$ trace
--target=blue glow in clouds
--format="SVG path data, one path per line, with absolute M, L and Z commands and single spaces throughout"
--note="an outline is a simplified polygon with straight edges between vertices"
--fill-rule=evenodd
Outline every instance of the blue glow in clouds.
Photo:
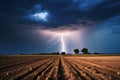
M 39 21 L 39 20 L 43 21 L 47 21 L 47 18 L 49 14 L 47 13 L 49 12 L 39 12 L 41 13 L 36 13 L 33 15 L 36 20 Z

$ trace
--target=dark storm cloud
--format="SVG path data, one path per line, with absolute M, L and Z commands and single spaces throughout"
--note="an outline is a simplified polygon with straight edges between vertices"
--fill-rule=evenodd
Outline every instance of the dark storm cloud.
M 115 16 L 120 15 L 120 0 L 1 0 L 0 5 L 0 45 L 8 46 L 8 48 L 12 47 L 13 45 L 13 49 L 9 49 L 14 51 L 15 48 L 19 47 L 22 49 L 20 46 L 15 47 L 17 46 L 15 45 L 21 45 L 22 47 L 27 45 L 27 47 L 25 48 L 33 46 L 34 48 L 38 48 L 37 46 L 35 47 L 32 43 L 36 42 L 37 45 L 39 41 L 40 41 L 39 45 L 43 46 L 44 44 L 43 45 L 44 39 L 43 41 L 41 36 L 39 40 L 38 36 L 40 35 L 38 35 L 31 30 L 33 30 L 46 29 L 58 31 L 61 30 L 65 31 L 66 30 L 77 30 L 80 28 L 87 27 L 91 28 L 91 26 L 94 26 L 99 24 L 105 21 L 110 19 L 112 20 Z M 37 13 L 41 13 L 42 12 L 48 12 L 47 21 L 43 21 L 40 19 L 35 19 L 33 15 Z M 116 28 L 112 28 L 112 35 L 115 35 L 120 33 L 120 29 L 118 27 Z M 119 21 L 117 21 L 120 19 L 118 16 L 118 20 L 115 21 L 116 23 L 113 25 L 119 25 Z M 4 46 L 2 46 L 0 46 L 0 51 L 6 51 L 2 49 L 3 47 Z M 98 27 L 102 27 L 100 26 L 95 26 Z M 5 49 L 7 50 L 7 48 L 4 48 Z
M 111 33 L 113 36 L 116 35 L 120 35 L 120 15 L 118 15 L 114 17 L 109 19 L 102 23 L 103 24 L 105 25 L 101 27 L 106 27 L 107 25 L 107 28 L 111 29 Z M 105 22 L 106 22 L 106 23 L 105 24 Z
M 70 24 L 79 24 L 78 21 L 83 20 L 94 20 L 98 21 L 106 19 L 114 16 L 119 14 L 120 12 L 120 1 L 118 0 L 105 0 L 107 1 L 101 0 L 94 0 L 96 1 L 90 0 L 14 0 L 8 1 L 4 0 L 6 1 L 1 1 L 0 6 L 0 11 L 1 17 L 0 15 L 1 20 L 4 19 L 6 19 L 8 21 L 15 22 L 12 24 L 20 24 L 18 25 L 25 24 L 23 25 L 28 24 L 26 25 L 38 24 L 48 28 L 49 27 L 53 27 L 66 26 Z M 49 12 L 51 17 L 50 18 L 47 22 L 36 21 L 36 20 L 30 18 L 30 15 L 40 12 L 45 11 L 45 10 Z M 6 17 L 7 15 L 9 17 Z M 4 16 L 5 14 L 6 16 Z
M 78 22 L 77 21 L 86 19 L 95 20 L 103 20 L 114 16 L 119 14 L 120 12 L 119 8 L 120 6 L 120 1 L 116 0 L 115 1 L 111 1 L 95 0 L 96 1 L 88 0 L 69 0 L 67 3 L 66 0 L 60 1 L 55 1 L 51 0 L 53 1 L 46 0 L 46 1 L 42 3 L 42 7 L 45 9 L 51 10 L 50 11 L 53 15 L 53 20 L 51 20 L 51 22 L 52 24 L 57 26 L 62 25 L 68 25 L 69 23 L 73 24 Z M 83 5 L 85 6 L 82 6 Z M 86 8 L 87 7 L 89 8 Z
M 2 11 L 4 14 L 11 15 L 22 15 L 26 13 L 27 12 L 29 12 L 27 11 L 33 7 L 33 5 L 40 3 L 38 2 L 42 2 L 41 1 L 35 0 L 10 0 L 12 1 L 6 0 L 2 0 L 0 4 L 1 13 Z

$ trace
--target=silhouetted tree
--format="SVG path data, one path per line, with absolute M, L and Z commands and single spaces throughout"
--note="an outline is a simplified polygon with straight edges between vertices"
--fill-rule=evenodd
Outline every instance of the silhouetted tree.
M 88 49 L 86 48 L 84 48 L 80 51 L 84 53 L 82 54 L 89 54 L 88 51 Z
M 74 49 L 75 54 L 79 54 L 79 49 Z
M 62 55 L 67 54 L 65 52 L 61 52 Z

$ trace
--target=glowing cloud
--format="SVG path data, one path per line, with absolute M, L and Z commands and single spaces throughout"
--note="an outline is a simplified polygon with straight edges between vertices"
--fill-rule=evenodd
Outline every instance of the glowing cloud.
M 42 12 L 34 14 L 35 19 L 38 20 L 47 21 L 48 13 L 49 12 Z

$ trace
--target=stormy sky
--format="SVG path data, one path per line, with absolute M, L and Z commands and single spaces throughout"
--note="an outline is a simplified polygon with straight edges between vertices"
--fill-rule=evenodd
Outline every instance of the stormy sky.
M 69 53 L 73 53 L 73 49 L 76 48 L 81 49 L 85 47 L 89 49 L 89 52 L 112 53 L 120 53 L 120 0 L 1 0 L 0 5 L 0 53 L 3 54 L 10 53 L 8 54 L 17 53 L 39 53 L 56 52 L 60 52 L 60 40 L 55 38 L 59 38 L 52 35 L 57 33 L 47 34 L 49 35 L 45 34 L 44 35 L 45 31 L 56 32 L 61 32 L 63 33 L 67 31 L 70 32 L 74 32 L 75 30 L 74 36 L 70 36 L 65 39 L 66 46 L 68 54 Z

